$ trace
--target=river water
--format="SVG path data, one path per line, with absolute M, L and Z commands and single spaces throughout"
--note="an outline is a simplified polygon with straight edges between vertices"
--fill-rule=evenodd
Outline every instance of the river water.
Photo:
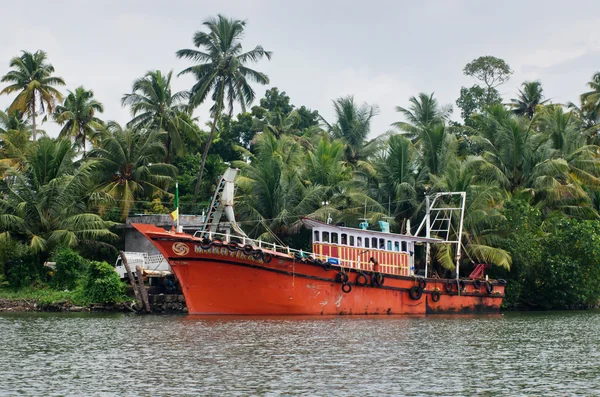
M 131 314 L 73 314 L 33 313 L 0 315 L 0 395 L 70 396 L 259 395 L 379 396 L 384 395 L 406 396 L 437 395 L 441 396 L 600 395 L 600 311 L 581 312 L 513 313 L 492 316 L 414 317 L 246 317 L 146 316 Z

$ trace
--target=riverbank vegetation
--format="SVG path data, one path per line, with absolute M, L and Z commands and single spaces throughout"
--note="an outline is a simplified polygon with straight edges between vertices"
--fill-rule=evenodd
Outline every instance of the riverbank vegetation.
M 473 78 L 472 87 L 462 87 L 455 105 L 440 104 L 433 93 L 414 93 L 407 108 L 397 107 L 398 121 L 387 131 L 372 131 L 371 124 L 379 108 L 352 96 L 331 99 L 335 117 L 326 120 L 315 110 L 295 104 L 285 92 L 273 86 L 257 101 L 256 88 L 271 83 L 265 74 L 249 66 L 270 60 L 273 53 L 258 45 L 248 51 L 243 36 L 247 23 L 221 16 L 208 19 L 193 38 L 194 49 L 174 49 L 174 56 L 190 60 L 190 67 L 175 73 L 193 75 L 196 81 L 187 91 L 172 92 L 173 71 L 151 70 L 123 89 L 122 105 L 130 109 L 132 119 L 124 125 L 111 121 L 90 86 L 61 91 L 70 81 L 52 66 L 50 55 L 40 50 L 16 55 L 3 73 L 1 94 L 10 95 L 14 102 L 0 116 L 0 254 L 3 283 L 13 289 L 39 287 L 57 291 L 78 291 L 71 299 L 119 301 L 122 292 L 102 262 L 74 263 L 65 252 L 68 247 L 89 258 L 111 260 L 121 242 L 114 227 L 133 213 L 167 213 L 172 211 L 175 180 L 179 181 L 181 213 L 200 214 L 207 205 L 218 177 L 230 164 L 242 169 L 238 181 L 236 212 L 241 224 L 251 236 L 270 240 L 276 237 L 292 245 L 307 244 L 298 222 L 304 216 L 355 225 L 365 214 L 371 223 L 390 216 L 393 231 L 406 233 L 409 219 L 414 226 L 424 217 L 423 195 L 439 191 L 467 191 L 462 271 L 466 277 L 477 263 L 492 264 L 491 275 L 508 279 L 506 308 L 559 308 L 596 306 L 600 297 L 600 151 L 600 72 L 594 75 L 576 103 L 553 103 L 546 98 L 541 81 L 528 81 L 508 100 L 501 97 L 497 88 L 510 79 L 513 71 L 504 60 L 485 55 L 466 64 L 463 73 Z M 450 275 L 453 268 L 451 249 L 437 249 L 433 269 L 438 275 Z M 40 115 L 62 126 L 58 138 L 48 137 L 40 127 Z M 193 111 L 207 101 L 212 104 L 210 119 L 198 119 Z M 43 263 L 53 258 L 57 264 L 52 278 Z

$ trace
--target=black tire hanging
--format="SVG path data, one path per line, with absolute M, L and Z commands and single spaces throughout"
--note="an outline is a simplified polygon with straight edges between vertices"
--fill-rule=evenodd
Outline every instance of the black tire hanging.
M 242 249 L 244 254 L 249 255 L 251 255 L 254 249 L 252 245 L 246 244 Z
M 264 256 L 262 250 L 258 249 L 252 252 L 252 257 L 258 260 L 264 259 Z
M 434 302 L 438 302 L 440 300 L 441 296 L 441 292 L 436 290 L 431 293 L 431 300 Z
M 367 284 L 368 283 L 368 279 L 366 275 L 362 272 L 359 272 L 356 277 L 355 282 L 356 285 L 363 286 Z
M 352 286 L 351 285 L 347 283 L 343 283 L 341 288 L 344 293 L 348 293 L 352 290 Z
M 331 270 L 332 268 L 332 264 L 327 261 L 323 262 L 322 263 L 323 269 L 327 271 Z
M 487 281 L 486 284 L 486 291 L 489 295 L 490 294 L 494 291 L 494 286 L 491 282 Z
M 466 286 L 464 281 L 462 280 L 458 280 L 457 283 L 457 287 L 462 293 L 465 290 Z
M 272 254 L 267 252 L 263 254 L 263 261 L 266 263 L 270 263 L 273 257 L 273 255 Z
M 451 280 L 447 280 L 444 287 L 445 287 L 446 292 L 448 292 L 449 293 L 453 291 L 453 284 Z
M 413 300 L 419 300 L 422 296 L 423 291 L 417 284 L 409 289 L 409 297 Z
M 348 274 L 346 273 L 338 272 L 335 276 L 336 283 L 337 282 L 339 282 L 344 284 L 348 282 Z
M 476 278 L 473 282 L 473 287 L 478 290 L 479 289 L 481 288 L 481 280 L 477 279 Z
M 423 290 L 425 290 L 427 285 L 427 283 L 425 279 L 420 279 L 418 283 L 419 287 Z
M 239 248 L 238 244 L 234 242 L 229 242 L 227 245 L 228 250 L 231 252 L 236 252 Z
M 211 239 L 205 238 L 201 241 L 200 246 L 203 250 L 209 250 L 212 245 Z

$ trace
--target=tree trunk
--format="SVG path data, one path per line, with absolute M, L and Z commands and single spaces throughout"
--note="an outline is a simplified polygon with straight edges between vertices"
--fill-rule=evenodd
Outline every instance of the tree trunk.
M 170 158 L 171 140 L 171 135 L 172 134 L 168 133 L 167 138 L 165 146 L 166 146 L 166 155 L 165 162 L 168 164 L 170 164 Z
M 213 121 L 210 134 L 206 143 L 205 146 L 201 161 L 201 164 L 197 181 L 194 192 L 194 195 L 192 205 L 193 210 L 196 205 L 202 178 L 204 168 L 210 145 L 213 139 L 214 133 L 216 129 L 216 124 L 218 120 L 220 113 L 220 109 L 216 109 L 215 115 Z
M 37 135 L 36 122 L 36 118 L 35 99 L 35 93 L 34 91 L 32 98 L 32 120 L 33 132 L 32 136 L 33 142 L 36 142 Z

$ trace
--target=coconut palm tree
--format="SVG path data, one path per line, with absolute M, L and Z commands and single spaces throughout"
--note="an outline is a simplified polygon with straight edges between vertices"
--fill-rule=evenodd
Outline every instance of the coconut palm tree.
M 0 92 L 0 95 L 18 92 L 17 96 L 13 101 L 9 108 L 9 113 L 18 110 L 30 116 L 32 120 L 33 136 L 34 143 L 37 138 L 37 133 L 36 116 L 38 112 L 42 113 L 47 112 L 51 113 L 57 100 L 62 101 L 62 95 L 54 86 L 64 86 L 65 84 L 62 78 L 51 76 L 54 72 L 54 68 L 51 64 L 47 62 L 47 54 L 43 51 L 39 50 L 34 53 L 23 51 L 21 56 L 11 59 L 10 67 L 14 69 L 10 71 L 0 79 L 0 82 L 11 83 Z
M 0 111 L 0 177 L 3 177 L 5 172 L 12 167 L 19 169 L 24 165 L 24 156 L 26 153 L 31 135 L 31 127 L 20 111 L 14 111 L 11 116 L 7 113 Z
M 200 31 L 196 32 L 193 39 L 194 45 L 202 50 L 188 49 L 182 49 L 176 52 L 178 58 L 184 58 L 200 63 L 183 70 L 179 75 L 192 74 L 197 80 L 190 90 L 189 105 L 193 108 L 203 103 L 210 93 L 214 103 L 211 109 L 213 119 L 211 131 L 206 142 L 202 157 L 198 178 L 194 192 L 193 207 L 196 203 L 206 159 L 211 145 L 219 117 L 227 105 L 230 117 L 232 115 L 234 103 L 239 103 L 245 113 L 246 106 L 252 103 L 255 98 L 255 93 L 249 82 L 254 82 L 265 85 L 269 83 L 268 77 L 264 74 L 245 66 L 250 62 L 256 62 L 265 57 L 270 60 L 271 52 L 265 50 L 260 45 L 247 52 L 243 52 L 241 41 L 243 37 L 246 22 L 219 15 L 215 18 L 209 18 L 203 24 L 209 32 Z
M 37 142 L 25 156 L 25 166 L 20 169 L 13 168 L 7 173 L 11 176 L 10 183 L 4 183 L 3 193 L 0 197 L 0 238 L 14 238 L 25 242 L 36 252 L 43 253 L 51 251 L 56 246 L 64 246 L 75 247 L 81 244 L 95 244 L 99 241 L 118 237 L 108 230 L 114 223 L 103 221 L 100 216 L 86 212 L 86 200 L 91 187 L 91 175 L 96 164 L 92 161 L 81 162 L 78 167 L 74 166 L 75 151 L 68 140 L 55 140 L 44 137 Z
M 474 265 L 480 263 L 488 263 L 509 269 L 512 262 L 510 254 L 505 250 L 496 248 L 500 238 L 497 232 L 497 225 L 504 220 L 500 205 L 504 198 L 502 190 L 496 181 L 482 178 L 478 175 L 478 158 L 472 157 L 462 161 L 453 161 L 449 163 L 442 174 L 438 176 L 432 174 L 431 178 L 433 191 L 466 191 L 466 200 L 462 242 L 463 258 L 469 261 Z M 455 247 L 448 244 L 436 246 L 436 259 L 446 269 L 454 270 Z
M 57 123 L 63 126 L 59 134 L 60 139 L 68 137 L 72 138 L 75 144 L 82 147 L 84 155 L 86 154 L 86 140 L 102 125 L 102 120 L 96 117 L 96 113 L 102 113 L 104 109 L 102 104 L 94 99 L 94 92 L 81 86 L 76 88 L 74 92 L 70 91 L 63 104 L 56 107 L 53 117 Z
M 278 139 L 268 132 L 257 136 L 254 153 L 247 152 L 251 160 L 249 164 L 243 161 L 237 161 L 233 164 L 242 170 L 237 180 L 239 201 L 238 209 L 241 219 L 251 222 L 254 226 L 259 225 L 257 234 L 266 239 L 272 239 L 269 230 L 281 237 L 288 235 L 293 227 L 299 223 L 300 217 L 310 215 L 321 206 L 326 188 L 319 185 L 305 185 L 302 180 L 301 167 L 304 158 L 300 144 L 287 135 Z
M 382 199 L 389 198 L 394 206 L 393 216 L 399 221 L 406 218 L 411 218 L 416 215 L 420 207 L 427 179 L 427 175 L 422 166 L 421 166 L 420 155 L 416 146 L 406 137 L 399 135 L 395 135 L 389 138 L 389 148 L 383 156 L 376 160 L 375 165 L 380 183 L 380 190 L 384 193 Z
M 449 120 L 453 110 L 451 105 L 440 106 L 439 102 L 434 97 L 434 93 L 429 95 L 425 93 L 421 93 L 416 97 L 412 96 L 409 100 L 410 104 L 409 108 L 404 108 L 397 105 L 396 111 L 402 114 L 407 121 L 394 122 L 392 126 L 401 132 L 407 134 L 412 139 L 418 137 L 420 131 L 445 122 Z
M 172 71 L 163 76 L 161 71 L 148 71 L 144 77 L 136 80 L 133 84 L 132 93 L 124 95 L 121 104 L 130 106 L 134 117 L 127 125 L 133 128 L 152 128 L 167 132 L 165 146 L 167 151 L 165 162 L 170 163 L 171 152 L 182 153 L 183 147 L 181 133 L 195 133 L 194 127 L 186 113 L 188 108 L 184 102 L 188 100 L 190 93 L 183 91 L 172 93 L 171 88 Z
M 378 114 L 378 108 L 365 103 L 360 105 L 356 103 L 353 96 L 340 97 L 333 101 L 336 122 L 332 125 L 323 120 L 326 124 L 330 132 L 331 136 L 335 139 L 339 139 L 346 144 L 345 155 L 346 161 L 353 166 L 358 165 L 359 161 L 367 159 L 375 153 L 379 148 L 378 144 L 382 140 L 377 138 L 368 141 L 372 118 Z
M 88 157 L 97 161 L 97 167 L 93 176 L 97 185 L 92 196 L 92 202 L 97 203 L 101 212 L 109 205 L 117 204 L 121 210 L 121 219 L 125 220 L 136 200 L 165 194 L 169 184 L 173 182 L 176 175 L 176 167 L 161 162 L 164 158 L 166 150 L 162 142 L 162 135 L 166 133 L 155 130 L 140 130 L 124 129 L 115 122 L 109 122 L 99 132 L 98 145 L 89 153 Z
M 513 195 L 525 195 L 548 208 L 555 208 L 577 200 L 586 198 L 585 192 L 580 184 L 569 175 L 573 170 L 566 159 L 552 147 L 551 139 L 542 132 L 538 132 L 531 121 L 527 118 L 517 116 L 502 105 L 496 105 L 489 108 L 485 114 L 475 116 L 480 127 L 479 132 L 472 138 L 485 149 L 481 157 L 481 168 L 479 172 L 491 179 L 497 180 L 503 188 Z
M 536 107 L 549 101 L 547 100 L 541 100 L 544 98 L 543 89 L 539 81 L 531 81 L 522 83 L 523 90 L 520 89 L 518 98 L 512 99 L 509 105 L 514 113 L 520 116 L 527 116 L 530 120 L 533 118 Z

